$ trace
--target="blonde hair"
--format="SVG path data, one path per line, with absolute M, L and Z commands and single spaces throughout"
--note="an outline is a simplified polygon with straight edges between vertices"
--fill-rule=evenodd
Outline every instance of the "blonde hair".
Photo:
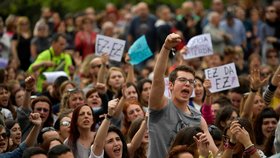
M 18 18 L 17 21 L 17 33 L 20 35 L 22 32 L 21 24 L 26 23 L 28 23 L 29 26 L 30 23 L 28 17 L 24 16 L 22 16 Z M 30 37 L 31 35 L 30 26 L 27 32 Z

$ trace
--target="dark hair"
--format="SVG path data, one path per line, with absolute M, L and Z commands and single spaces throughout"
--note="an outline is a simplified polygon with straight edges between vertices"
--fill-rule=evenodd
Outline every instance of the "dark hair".
M 192 76 L 195 76 L 195 72 L 193 68 L 185 65 L 181 65 L 177 67 L 170 73 L 169 77 L 169 81 L 173 83 L 174 83 L 177 77 L 177 72 L 180 71 L 188 72 L 192 74 L 194 75 Z
M 21 87 L 17 89 L 12 93 L 11 92 L 10 100 L 12 105 L 14 105 L 18 107 L 19 106 L 23 106 L 21 105 L 17 105 L 16 102 L 16 94 L 21 91 L 23 91 L 25 90 Z
M 122 154 L 122 158 L 129 158 L 129 156 L 127 146 L 124 135 L 122 133 L 118 128 L 114 126 L 110 126 L 108 130 L 108 133 L 113 132 L 117 134 L 120 138 L 122 143 L 123 148 L 122 151 L 123 151 Z M 104 158 L 109 158 L 109 157 L 105 150 L 104 151 Z
M 149 83 L 152 84 L 152 80 L 148 79 L 144 79 L 140 80 L 137 84 L 137 88 L 139 92 L 139 97 L 138 97 L 141 104 L 141 105 L 146 106 L 147 106 L 147 103 L 144 103 L 143 99 L 142 99 L 141 95 L 143 91 L 143 87 L 145 83 Z
M 49 114 L 47 119 L 45 123 L 44 121 L 43 127 L 53 126 L 53 122 L 52 111 L 52 104 L 48 97 L 44 96 L 38 96 L 38 97 L 34 99 L 31 103 L 31 107 L 34 112 L 35 104 L 39 102 L 43 102 L 48 103 L 49 107 Z
M 39 147 L 29 147 L 31 148 L 26 148 L 28 149 L 24 150 L 22 158 L 30 158 L 35 155 L 39 154 L 43 154 L 47 156 L 47 152 L 41 148 Z
M 188 145 L 178 145 L 173 147 L 172 147 L 168 153 L 168 154 L 167 158 L 179 158 L 179 155 L 183 153 L 187 153 L 185 152 L 192 154 L 190 155 L 194 156 L 194 158 L 198 157 L 198 153 L 196 149 L 195 150 L 193 146 L 191 147 L 186 146 Z
M 17 118 L 17 113 L 15 109 L 11 103 L 10 99 L 8 102 L 8 103 L 7 107 L 4 107 L 11 111 L 12 114 L 14 119 Z M 8 84 L 0 84 L 0 91 L 2 89 L 6 90 L 6 91 L 11 93 L 9 90 L 8 86 L 6 85 Z M 2 106 L 1 104 L 0 107 Z M 11 98 L 7 98 L 9 99 Z
M 185 145 L 190 146 L 194 144 L 195 143 L 195 139 L 194 141 L 193 136 L 196 136 L 197 133 L 202 132 L 204 131 L 200 128 L 201 127 L 195 126 L 191 127 L 186 127 L 180 130 L 177 134 L 170 147 L 170 149 L 178 145 Z
M 66 39 L 66 35 L 62 33 L 57 33 L 53 35 L 52 38 L 52 42 L 57 42 L 59 39 L 61 37 L 65 39 Z
M 220 96 L 220 97 L 213 101 L 213 104 L 219 104 L 220 106 L 220 108 L 227 106 L 232 106 L 231 102 L 228 98 L 224 96 Z
M 267 49 L 265 56 L 266 54 L 266 59 L 270 53 L 274 52 L 278 55 L 276 56 L 279 57 L 279 51 L 278 50 L 274 48 L 269 48 L 271 49 Z
M 12 127 L 17 123 L 19 123 L 15 120 L 13 120 L 9 119 L 5 121 L 5 125 L 7 129 L 11 130 Z
M 131 141 L 140 128 L 142 123 L 144 119 L 145 118 L 136 118 L 131 124 L 127 134 L 127 138 L 128 142 L 132 142 Z M 134 158 L 141 158 L 146 157 L 146 147 L 142 145 L 135 151 Z
M 270 135 L 265 141 L 264 145 L 264 149 L 263 151 L 265 155 L 269 157 L 273 155 L 274 154 L 276 153 L 273 153 L 274 146 L 275 132 L 274 130 Z
M 61 155 L 66 154 L 68 152 L 72 152 L 70 148 L 68 146 L 61 144 L 62 145 L 57 145 L 50 149 L 48 153 L 48 158 L 57 158 Z
M 96 119 L 94 115 L 94 112 L 90 106 L 86 104 L 82 104 L 84 105 L 81 105 L 75 108 L 75 110 L 73 112 L 71 120 L 70 129 L 69 133 L 68 142 L 70 149 L 74 152 L 78 151 L 77 150 L 77 141 L 80 136 L 80 133 L 77 126 L 78 121 L 79 113 L 82 107 L 85 106 L 89 107 L 92 113 L 93 117 L 93 125 L 91 127 L 91 131 L 94 131 L 96 123 Z
M 233 108 L 235 107 L 230 106 L 226 106 L 222 108 L 217 112 L 215 123 L 215 124 L 219 129 L 223 131 L 225 127 L 224 128 L 221 124 L 221 122 L 225 122 L 230 119 L 231 116 L 233 112 L 236 112 L 238 116 L 238 112 L 237 109 Z
M 136 92 L 138 97 L 138 101 L 139 101 L 140 95 L 138 94 L 140 94 L 137 87 L 134 83 L 130 82 L 126 82 L 128 83 L 125 83 L 126 87 L 128 88 L 132 86 L 132 88 L 133 86 Z M 123 95 L 124 95 L 124 94 L 123 93 Z
M 98 94 L 99 96 L 99 94 L 96 88 L 93 88 L 89 90 L 86 94 L 86 98 L 87 98 L 92 94 L 97 92 Z
M 254 133 L 253 128 L 249 120 L 245 118 L 238 118 L 238 123 L 242 126 L 240 127 L 244 127 L 247 132 L 249 133 L 250 139 L 253 144 L 255 144 L 255 141 L 253 131 Z M 245 149 L 244 146 L 239 143 L 237 143 L 235 148 L 233 149 L 238 151 L 235 151 L 235 154 L 233 154 L 232 158 L 238 158 L 242 157 L 242 155 Z M 228 135 L 226 134 L 229 129 L 230 131 L 230 125 L 229 125 L 225 127 L 224 131 L 224 135 Z M 222 141 L 221 149 L 219 150 L 224 150 L 224 143 L 226 142 Z
M 64 117 L 68 117 L 71 118 L 68 116 L 72 111 L 72 109 L 69 109 L 69 111 L 63 111 L 63 113 L 59 114 L 58 118 L 57 119 L 54 124 L 54 128 L 58 131 L 60 130 L 60 122 Z
M 265 118 L 275 118 L 277 121 L 278 123 L 279 117 L 279 116 L 272 108 L 268 107 L 269 108 L 264 108 L 259 114 L 256 119 L 254 123 L 254 129 L 255 129 L 254 131 L 256 140 L 256 144 L 259 145 L 263 145 L 264 142 L 266 138 L 265 137 L 262 131 L 262 127 L 263 121 Z

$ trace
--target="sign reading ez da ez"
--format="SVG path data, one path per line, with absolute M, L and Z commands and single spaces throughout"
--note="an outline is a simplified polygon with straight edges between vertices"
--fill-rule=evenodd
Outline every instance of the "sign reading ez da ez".
M 212 88 L 211 86 L 210 90 L 212 93 L 221 91 L 237 87 L 239 87 L 239 83 L 238 78 L 236 71 L 236 69 L 234 63 L 229 63 L 231 64 L 228 64 L 217 67 L 207 69 L 204 71 L 206 78 L 210 80 L 211 82 Z

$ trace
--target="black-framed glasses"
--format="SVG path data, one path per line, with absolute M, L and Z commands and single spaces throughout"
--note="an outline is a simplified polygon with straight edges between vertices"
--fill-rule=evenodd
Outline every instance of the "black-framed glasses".
M 44 133 L 50 131 L 57 131 L 52 127 L 44 127 L 41 131 L 41 133 Z
M 40 113 L 42 111 L 46 113 L 49 112 L 49 109 L 45 108 L 38 107 L 40 108 L 35 108 L 35 111 L 39 111 Z
M 181 83 L 185 85 L 186 84 L 188 83 L 189 84 L 193 86 L 194 86 L 195 82 L 196 83 L 195 79 L 189 79 L 182 77 L 177 78 L 175 79 L 177 80 Z
M 69 121 L 63 121 L 59 124 L 62 126 L 68 126 L 66 127 L 70 126 L 71 122 Z

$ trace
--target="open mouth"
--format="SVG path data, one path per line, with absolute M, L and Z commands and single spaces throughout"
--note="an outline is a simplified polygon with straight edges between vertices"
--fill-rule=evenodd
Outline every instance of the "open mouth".
M 4 148 L 6 144 L 5 142 L 0 142 L 0 148 Z
M 113 147 L 113 152 L 117 154 L 120 154 L 121 150 L 121 148 L 119 147 L 115 147 L 114 149 Z
M 83 124 L 89 124 L 91 122 L 89 120 L 85 120 L 84 119 Z
M 184 89 L 180 92 L 184 95 L 187 95 L 187 97 L 190 93 L 189 89 Z

